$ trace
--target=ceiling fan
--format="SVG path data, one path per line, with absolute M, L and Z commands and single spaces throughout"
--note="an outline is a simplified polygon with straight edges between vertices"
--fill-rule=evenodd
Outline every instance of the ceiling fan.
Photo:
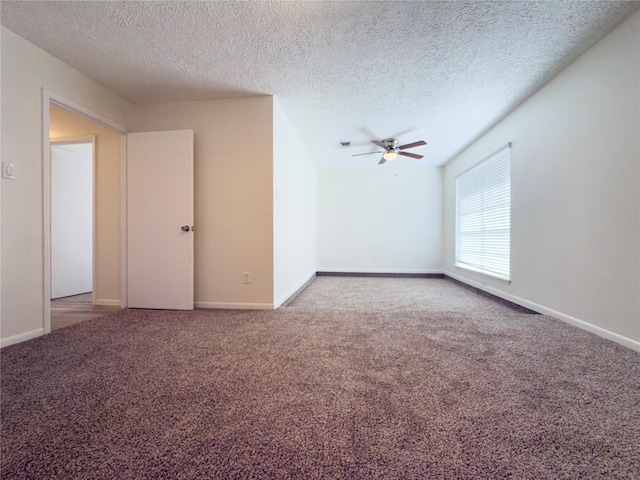
M 403 145 L 399 145 L 399 140 L 394 138 L 388 138 L 381 141 L 375 140 L 371 140 L 371 142 L 385 150 L 382 152 L 371 152 L 352 155 L 355 156 L 368 155 L 378 153 L 383 153 L 382 157 L 378 164 L 383 164 L 388 161 L 394 160 L 399 155 L 405 156 L 417 159 L 422 159 L 424 155 L 420 155 L 403 151 L 406 149 L 412 148 L 424 145 L 426 145 L 425 141 L 419 141 Z

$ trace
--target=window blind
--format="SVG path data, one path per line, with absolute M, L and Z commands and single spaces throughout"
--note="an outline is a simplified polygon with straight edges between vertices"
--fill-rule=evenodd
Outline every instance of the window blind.
M 460 175 L 456 179 L 456 242 L 455 265 L 505 280 L 510 280 L 510 160 L 511 144 L 509 143 L 483 161 Z

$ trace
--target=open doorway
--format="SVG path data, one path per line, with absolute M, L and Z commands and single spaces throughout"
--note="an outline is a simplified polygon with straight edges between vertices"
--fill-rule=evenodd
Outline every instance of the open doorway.
M 124 221 L 125 204 L 124 187 L 126 183 L 124 170 L 126 150 L 124 129 L 110 121 L 56 95 L 43 90 L 43 135 L 46 135 L 43 147 L 44 212 L 44 255 L 45 261 L 44 284 L 45 302 L 43 327 L 45 332 L 104 315 L 105 310 L 126 307 L 126 296 L 122 295 L 124 273 L 122 267 L 126 253 Z

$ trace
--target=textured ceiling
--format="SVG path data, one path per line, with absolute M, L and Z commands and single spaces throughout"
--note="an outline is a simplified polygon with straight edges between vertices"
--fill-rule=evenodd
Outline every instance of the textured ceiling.
M 367 140 L 398 136 L 403 144 L 424 138 L 429 144 L 411 151 L 426 155 L 420 164 L 441 165 L 481 134 L 640 6 L 638 1 L 580 1 L 427 2 L 391 1 L 206 2 L 2 1 L 1 20 L 3 25 L 136 104 L 268 94 L 276 96 L 315 163 L 321 168 L 376 165 L 377 155 L 350 157 L 355 153 L 377 150 Z M 341 140 L 351 140 L 352 147 L 339 147 Z M 416 160 L 401 157 L 400 161 L 414 166 Z

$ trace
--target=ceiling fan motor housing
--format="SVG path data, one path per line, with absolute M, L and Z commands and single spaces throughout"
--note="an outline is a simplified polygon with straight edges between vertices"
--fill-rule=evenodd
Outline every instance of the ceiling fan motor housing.
M 388 138 L 381 141 L 384 145 L 386 150 L 391 152 L 398 151 L 398 148 L 399 140 L 394 138 Z

